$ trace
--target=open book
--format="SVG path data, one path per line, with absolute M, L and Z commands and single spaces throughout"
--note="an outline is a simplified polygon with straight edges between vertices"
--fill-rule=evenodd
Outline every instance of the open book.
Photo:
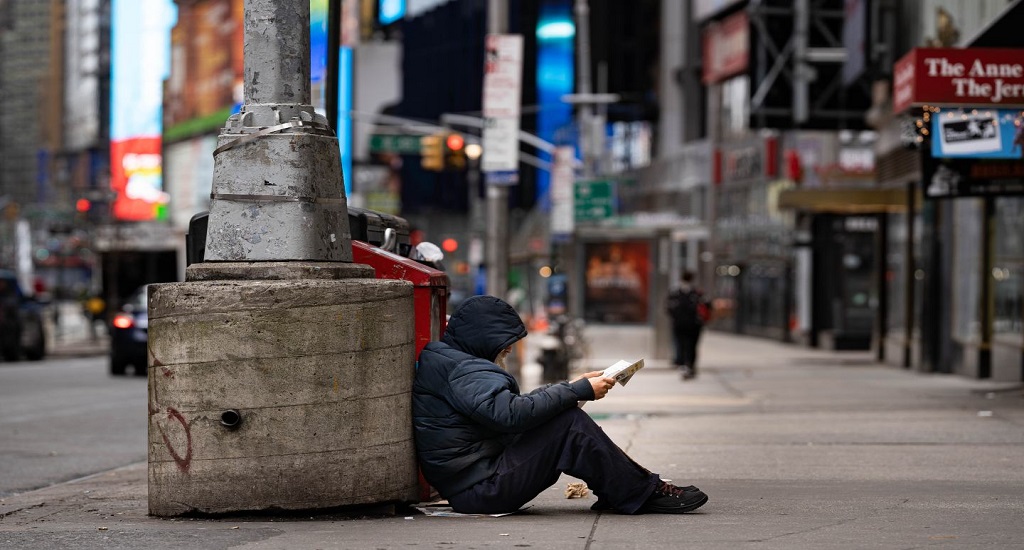
M 631 363 L 624 360 L 620 360 L 603 371 L 603 376 L 614 378 L 616 383 L 624 386 L 632 377 L 635 373 L 644 367 L 644 358 Z

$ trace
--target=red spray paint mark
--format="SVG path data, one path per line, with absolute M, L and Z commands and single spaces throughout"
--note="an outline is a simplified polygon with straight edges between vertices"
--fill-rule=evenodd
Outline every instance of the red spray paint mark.
M 185 431 L 187 448 L 184 459 L 178 454 L 161 426 L 158 422 L 157 427 L 169 452 L 179 468 L 182 472 L 187 473 L 189 469 L 192 458 L 192 443 L 190 429 L 183 415 L 172 407 L 167 407 L 168 418 L 176 420 L 180 422 Z
M 172 370 L 165 367 L 161 367 L 161 371 L 164 377 L 169 378 L 173 378 L 174 374 Z

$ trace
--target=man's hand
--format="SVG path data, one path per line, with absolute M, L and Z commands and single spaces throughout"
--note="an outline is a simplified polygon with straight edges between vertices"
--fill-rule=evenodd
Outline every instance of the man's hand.
M 574 382 L 583 379 L 589 379 L 593 389 L 596 400 L 602 399 L 615 384 L 615 379 L 613 378 L 603 376 L 603 371 L 593 371 L 584 374 L 572 381 Z

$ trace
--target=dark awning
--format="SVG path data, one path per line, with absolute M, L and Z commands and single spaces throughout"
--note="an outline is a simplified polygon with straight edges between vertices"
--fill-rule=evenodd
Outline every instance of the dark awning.
M 1024 26 L 1024 0 L 1015 0 L 1001 13 L 969 40 L 964 42 L 964 47 L 975 48 L 1021 48 L 1021 30 Z

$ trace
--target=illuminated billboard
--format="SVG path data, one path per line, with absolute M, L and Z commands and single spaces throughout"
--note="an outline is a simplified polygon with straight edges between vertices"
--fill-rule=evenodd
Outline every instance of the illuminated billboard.
M 950 109 L 944 108 L 932 115 L 932 153 L 933 157 L 992 158 L 1019 159 L 1024 158 L 1024 111 L 1007 109 Z
M 178 22 L 171 31 L 171 69 L 166 91 L 166 111 L 164 115 L 164 138 L 170 142 L 207 133 L 217 133 L 230 115 L 239 111 L 244 99 L 244 0 L 203 0 L 179 6 Z M 311 103 L 318 113 L 325 114 L 326 107 L 328 0 L 310 0 L 311 90 Z
M 164 143 L 190 142 L 201 136 L 216 135 L 232 113 L 238 112 L 244 99 L 244 0 L 204 0 L 182 4 L 176 8 L 172 0 L 135 1 L 112 0 L 111 187 L 118 195 L 114 207 L 114 218 L 128 222 L 170 218 L 161 151 Z M 311 103 L 319 113 L 326 114 L 328 31 L 328 0 L 310 0 L 311 84 Z M 206 178 L 212 181 L 212 163 L 205 162 L 186 170 L 181 162 L 167 168 L 167 189 L 191 189 L 196 181 Z M 343 70 L 339 88 L 343 99 L 351 95 L 351 73 Z M 351 161 L 345 132 L 339 132 L 344 160 Z M 191 210 L 190 203 L 176 201 L 173 208 Z M 196 173 L 198 169 L 209 170 L 208 176 Z
M 195 143 L 206 143 L 203 136 L 216 136 L 230 115 L 239 111 L 244 100 L 244 0 L 201 0 L 180 5 L 177 23 L 171 31 L 171 69 L 165 90 L 164 132 L 163 136 L 168 156 L 174 149 L 175 159 L 187 158 L 196 151 Z M 167 189 L 172 192 L 173 221 L 188 220 L 190 216 L 203 207 L 204 201 L 194 198 L 189 190 L 207 180 L 205 187 L 209 189 L 213 175 L 212 157 L 196 165 L 189 162 L 166 162 Z M 318 113 L 325 115 L 327 102 L 328 11 L 329 0 L 310 0 L 311 104 Z
M 547 141 L 562 145 L 570 144 L 575 140 L 565 131 L 572 126 L 572 106 L 561 99 L 564 95 L 573 93 L 575 86 L 575 49 L 574 42 L 576 32 L 571 3 L 567 0 L 546 0 L 540 4 L 540 12 L 535 32 L 537 44 L 536 80 L 537 102 L 543 107 L 537 111 L 537 135 Z M 540 169 L 537 173 L 537 197 L 543 208 L 549 208 L 550 173 Z M 544 160 L 552 160 L 551 154 L 539 151 L 538 156 Z
M 111 167 L 111 188 L 116 194 L 113 209 L 114 219 L 126 221 L 146 221 L 166 218 L 169 196 L 164 192 L 161 153 L 163 82 L 170 70 L 170 30 L 177 18 L 176 6 L 172 0 L 150 0 L 143 2 L 132 0 L 112 0 L 110 161 Z

